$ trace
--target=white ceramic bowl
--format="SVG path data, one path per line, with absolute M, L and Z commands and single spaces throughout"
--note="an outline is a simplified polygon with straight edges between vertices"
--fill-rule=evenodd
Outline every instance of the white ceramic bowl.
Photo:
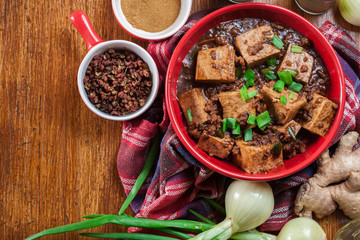
M 112 6 L 114 14 L 120 26 L 128 33 L 134 37 L 143 40 L 153 41 L 157 41 L 165 39 L 171 36 L 177 32 L 186 22 L 190 14 L 192 4 L 192 0 L 181 0 L 181 5 L 179 14 L 176 20 L 171 26 L 164 30 L 160 32 L 149 32 L 138 29 L 133 27 L 127 20 L 122 11 L 121 6 L 121 0 L 112 0 Z
M 88 51 L 87 55 L 84 58 L 79 68 L 77 77 L 78 87 L 81 97 L 88 108 L 97 115 L 106 119 L 120 121 L 124 121 L 133 119 L 144 113 L 153 103 L 157 95 L 159 87 L 159 77 L 158 70 L 154 61 L 148 52 L 137 44 L 127 41 L 122 40 L 102 41 L 97 35 L 91 25 L 86 15 L 81 11 L 76 11 L 71 16 L 71 20 L 73 24 L 78 30 L 83 37 L 87 45 Z M 115 116 L 101 111 L 92 104 L 89 99 L 85 89 L 83 80 L 85 76 L 87 68 L 95 55 L 99 55 L 112 48 L 128 50 L 135 53 L 147 63 L 152 77 L 152 88 L 149 96 L 144 105 L 138 110 L 130 114 L 119 116 Z

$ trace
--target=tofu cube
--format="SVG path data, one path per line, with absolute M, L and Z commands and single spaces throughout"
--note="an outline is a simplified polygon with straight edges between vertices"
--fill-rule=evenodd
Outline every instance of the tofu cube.
M 244 102 L 241 97 L 239 91 L 234 91 L 232 92 L 220 92 L 218 96 L 221 105 L 223 110 L 223 118 L 238 118 L 238 116 L 242 113 L 246 112 L 248 115 L 252 114 L 256 115 L 256 106 L 255 108 L 256 98 L 255 97 L 247 100 Z M 250 93 L 253 89 L 247 89 Z
M 271 27 L 268 25 L 264 25 L 251 30 L 250 30 L 240 35 L 235 38 L 235 44 L 242 56 L 245 60 L 249 68 L 253 67 L 253 66 L 262 64 L 264 62 L 269 58 L 278 57 L 280 53 L 279 49 L 270 43 L 264 43 L 267 42 L 271 42 L 274 34 Z
M 314 92 L 314 97 L 308 104 L 305 108 L 309 110 L 309 115 L 313 118 L 307 122 L 301 122 L 302 127 L 313 133 L 317 134 L 321 136 L 325 136 L 336 113 L 338 105 L 333 102 L 327 98 Z
M 202 83 L 231 83 L 235 81 L 235 49 L 230 45 L 226 45 L 224 46 L 202 50 L 198 52 L 196 68 L 195 81 Z
M 289 97 L 289 95 L 292 91 L 285 89 L 280 92 L 274 91 L 273 88 L 275 82 L 273 81 L 268 84 L 269 85 L 264 85 L 261 91 L 265 102 L 271 114 L 277 118 L 277 123 L 284 124 L 290 121 L 294 118 L 301 108 L 305 106 L 307 101 L 304 96 L 300 96 L 294 92 L 294 97 L 292 101 Z M 280 100 L 282 95 L 286 97 L 287 101 L 286 105 L 283 105 Z
M 247 173 L 252 173 L 265 172 L 277 167 L 283 165 L 283 156 L 282 149 L 280 154 L 276 156 L 276 155 L 271 152 L 272 144 L 263 145 L 257 146 L 253 146 L 246 142 L 242 140 L 235 141 L 236 147 L 236 151 L 233 151 L 233 162 Z
M 299 72 L 298 73 L 295 77 L 297 79 L 306 84 L 307 83 L 309 82 L 311 75 L 314 62 L 314 58 L 308 53 L 303 49 L 301 53 L 291 52 L 291 44 L 289 44 L 289 46 L 281 64 L 279 68 L 279 71 L 284 71 L 287 69 L 295 70 Z
M 210 156 L 214 156 L 218 157 L 222 159 L 226 159 L 229 155 L 232 149 L 234 143 L 231 139 L 226 137 L 222 138 L 216 137 L 209 135 L 205 130 L 198 141 L 197 146 L 201 149 L 208 153 Z
M 285 135 L 290 137 L 289 129 L 288 129 L 290 126 L 293 131 L 295 136 L 297 136 L 298 133 L 301 129 L 301 125 L 297 122 L 295 120 L 291 120 L 291 121 L 285 124 L 286 125 L 279 126 L 275 126 L 273 129 L 284 134 Z
M 191 115 L 192 119 L 192 123 L 199 124 L 201 124 L 207 121 L 209 115 L 205 111 L 205 106 L 207 101 L 205 96 L 201 88 L 193 88 L 178 96 L 180 106 L 187 122 L 189 125 L 190 123 L 187 111 L 190 110 Z

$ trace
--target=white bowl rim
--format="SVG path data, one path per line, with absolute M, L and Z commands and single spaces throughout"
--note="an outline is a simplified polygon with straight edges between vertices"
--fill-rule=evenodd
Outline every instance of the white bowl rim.
M 79 67 L 77 78 L 78 82 L 78 87 L 81 97 L 88 108 L 93 112 L 99 116 L 108 120 L 123 121 L 134 119 L 142 114 L 151 106 L 155 99 L 157 95 L 159 88 L 159 75 L 157 67 L 153 59 L 149 53 L 145 49 L 138 45 L 129 41 L 121 40 L 112 40 L 110 41 L 106 41 L 99 43 L 90 49 L 82 61 Z M 100 54 L 111 48 L 118 49 L 125 49 L 133 52 L 140 57 L 148 64 L 151 73 L 152 79 L 152 88 L 149 96 L 144 105 L 138 110 L 130 114 L 119 116 L 115 116 L 101 111 L 92 104 L 89 99 L 84 87 L 83 79 L 85 75 L 86 70 L 94 56 Z
M 121 0 L 112 0 L 112 6 L 114 14 L 120 26 L 126 30 L 129 34 L 141 39 L 146 40 L 153 41 L 165 39 L 175 34 L 186 22 L 190 14 L 192 5 L 192 0 L 181 0 L 181 5 L 179 14 L 177 18 L 173 24 L 166 29 L 160 32 L 149 32 L 138 29 L 133 27 L 127 20 L 121 8 Z

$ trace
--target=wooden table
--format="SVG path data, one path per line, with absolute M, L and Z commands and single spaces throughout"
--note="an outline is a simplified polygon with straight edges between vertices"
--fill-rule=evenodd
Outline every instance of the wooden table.
M 0 4 L 0 54 L 1 58 L 0 73 L 1 78 L 0 85 L 0 168 L 1 177 L 0 186 L 0 239 L 22 239 L 45 229 L 70 223 L 81 221 L 81 216 L 87 214 L 116 213 L 124 200 L 125 195 L 116 170 L 116 158 L 121 139 L 122 123 L 102 119 L 88 110 L 80 98 L 77 88 L 76 79 L 78 67 L 86 52 L 84 41 L 69 21 L 69 17 L 72 12 L 79 9 L 86 12 L 99 35 L 105 40 L 122 39 L 133 41 L 145 47 L 148 43 L 131 38 L 119 27 L 112 13 L 111 0 L 43 1 L 17 0 L 2 0 Z M 319 27 L 325 20 L 330 20 L 345 28 L 359 44 L 359 29 L 345 22 L 335 9 L 321 16 L 311 16 L 303 13 L 293 1 L 285 0 L 271 1 L 255 1 L 268 2 L 286 7 L 304 16 Z M 320 221 L 331 240 L 334 233 L 348 220 L 338 211 L 331 216 Z M 227 0 L 194 0 L 192 11 L 229 4 Z M 99 232 L 126 231 L 124 227 L 110 225 L 91 230 Z M 78 239 L 76 232 L 50 237 L 46 239 Z M 126 214 L 132 214 L 132 210 L 127 210 Z

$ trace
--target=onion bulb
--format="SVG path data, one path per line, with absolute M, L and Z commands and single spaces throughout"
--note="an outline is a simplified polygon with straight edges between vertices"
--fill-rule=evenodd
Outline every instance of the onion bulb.
M 211 239 L 226 240 L 235 233 L 242 232 L 255 228 L 265 222 L 270 216 L 274 208 L 274 198 L 272 190 L 269 184 L 264 182 L 256 182 L 240 180 L 236 180 L 231 183 L 226 192 L 225 201 L 226 219 L 209 230 L 199 234 L 191 239 L 199 239 L 206 240 Z
M 360 239 L 360 218 L 356 219 L 354 219 L 341 228 L 336 234 L 334 238 L 334 240 L 353 240 Z
M 276 239 L 277 240 L 305 240 L 303 239 L 310 240 L 326 240 L 326 234 L 318 223 L 312 219 L 308 218 L 300 217 L 299 218 L 295 218 L 286 223 L 280 232 Z
M 339 3 L 339 10 L 344 19 L 350 23 L 357 26 L 360 26 L 360 0 L 340 0 Z

